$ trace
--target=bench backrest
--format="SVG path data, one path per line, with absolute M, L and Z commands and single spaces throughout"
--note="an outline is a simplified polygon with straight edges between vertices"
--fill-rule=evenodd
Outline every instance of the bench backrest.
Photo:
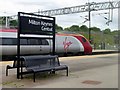
M 18 66 L 18 62 L 17 58 L 15 58 L 13 63 L 13 67 L 17 67 Z M 25 67 L 25 63 L 23 58 L 21 58 L 20 61 L 20 66 L 23 65 L 21 66 Z M 22 60 L 22 64 L 21 62 Z
M 25 56 L 21 57 L 24 58 L 26 67 L 28 68 L 33 67 L 42 67 L 40 68 L 47 67 L 51 67 L 54 66 L 52 67 L 56 66 L 60 66 L 59 60 L 57 55 L 52 56 L 54 55 L 43 55 L 45 56 L 40 55 L 36 55 L 34 56 Z

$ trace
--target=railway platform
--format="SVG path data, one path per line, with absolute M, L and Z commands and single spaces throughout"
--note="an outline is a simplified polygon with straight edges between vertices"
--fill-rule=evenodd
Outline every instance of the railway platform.
M 93 55 L 100 54 L 107 54 L 114 53 L 118 53 L 120 51 L 116 50 L 101 50 L 95 49 L 97 50 L 93 50 L 92 53 Z
M 64 76 L 64 74 L 61 70 L 60 74 L 59 72 L 54 75 L 45 75 L 47 74 L 41 75 L 36 77 L 36 83 L 32 82 L 32 75 L 30 75 L 23 78 L 25 79 L 17 79 L 16 76 L 16 69 L 10 71 L 9 74 L 10 72 L 9 76 L 6 77 L 5 73 L 5 69 L 6 65 L 11 64 L 12 64 L 12 61 L 8 61 L 0 62 L 1 64 L 0 63 L 2 69 L 1 70 L 1 77 L 0 77 L 2 81 L 1 84 L 3 88 L 118 88 L 118 54 L 116 53 L 112 54 L 94 55 L 79 56 L 65 57 L 60 57 L 60 60 L 62 64 L 67 64 L 69 67 L 69 77 Z

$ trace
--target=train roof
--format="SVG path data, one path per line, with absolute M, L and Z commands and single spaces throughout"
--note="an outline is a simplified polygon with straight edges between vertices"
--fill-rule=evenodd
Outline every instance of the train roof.
M 56 35 L 65 36 L 82 36 L 84 35 L 78 34 L 58 34 Z

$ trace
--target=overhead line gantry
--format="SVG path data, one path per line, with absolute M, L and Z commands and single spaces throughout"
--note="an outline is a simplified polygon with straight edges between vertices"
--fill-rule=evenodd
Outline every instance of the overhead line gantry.
M 120 8 L 120 1 L 113 1 L 111 2 L 101 2 L 97 3 L 95 2 L 87 3 L 84 5 L 75 6 L 71 7 L 60 8 L 58 9 L 49 10 L 34 12 L 35 13 L 36 13 L 44 15 L 52 16 L 59 15 L 70 14 L 84 12 L 93 11 L 104 10 L 109 9 L 113 9 Z

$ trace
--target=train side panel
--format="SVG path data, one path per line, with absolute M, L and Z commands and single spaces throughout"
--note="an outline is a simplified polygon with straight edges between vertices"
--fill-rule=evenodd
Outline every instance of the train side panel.
M 17 33 L 15 32 L 2 32 L 0 37 L 2 41 L 0 45 L 0 50 L 2 51 L 2 55 L 17 55 Z M 20 47 L 21 55 L 36 54 L 45 54 L 50 52 L 50 47 L 48 42 L 46 45 L 47 40 L 42 40 L 44 41 L 43 44 L 45 45 L 40 45 L 36 43 L 33 42 L 36 40 L 30 40 L 32 41 L 28 40 L 21 40 L 25 42 L 21 43 L 23 44 L 23 43 L 27 45 L 21 45 Z M 33 45 L 30 45 L 31 44 Z
M 72 36 L 66 36 L 56 35 L 56 52 L 59 53 L 73 53 L 84 52 L 84 49 L 82 43 L 80 43 L 80 41 L 74 37 Z
M 60 54 L 59 53 L 65 54 L 63 53 L 72 53 L 70 54 L 83 53 L 84 51 L 84 54 L 90 54 L 92 53 L 92 49 L 89 42 L 88 42 L 86 38 L 85 40 L 85 37 L 81 35 L 77 35 L 73 34 L 71 35 L 67 34 L 69 35 L 65 34 L 56 34 L 55 46 L 57 47 L 55 49 L 56 53 Z M 31 39 L 23 41 L 27 43 L 28 44 L 24 45 L 25 44 L 21 45 L 21 54 L 23 55 L 27 54 L 25 55 L 30 54 L 50 54 L 48 53 L 52 52 L 52 41 L 50 40 L 46 40 L 46 39 L 42 41 L 41 39 L 40 41 L 40 39 L 36 41 L 37 43 L 35 43 L 35 40 L 29 40 Z M 2 50 L 2 55 L 17 55 L 17 41 L 13 44 L 9 45 L 5 44 L 6 45 L 2 44 L 4 45 L 1 44 L 0 46 L 1 52 Z M 6 38 L 6 41 L 6 42 L 10 42 L 11 41 L 7 39 L 16 39 L 17 37 L 17 32 L 14 32 L 14 29 L 13 31 L 11 30 L 8 32 L 6 31 L 1 33 L 3 34 L 0 36 L 1 38 Z M 37 42 L 42 42 L 44 43 L 40 43 L 40 44 Z M 2 39 L 4 40 L 5 40 L 5 39 Z

